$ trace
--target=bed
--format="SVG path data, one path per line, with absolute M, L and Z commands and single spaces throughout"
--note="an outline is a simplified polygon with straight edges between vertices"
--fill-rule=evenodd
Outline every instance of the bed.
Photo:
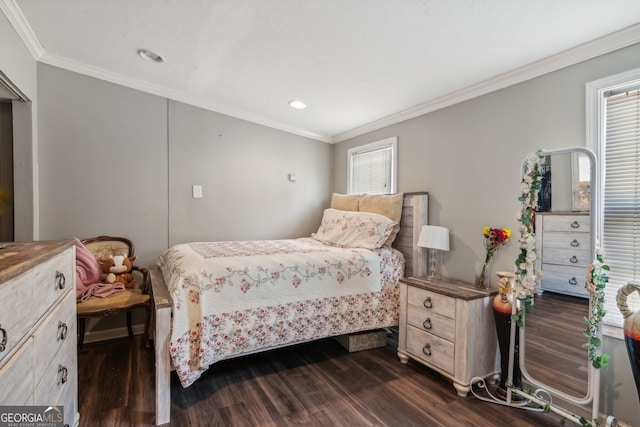
M 209 367 L 222 360 L 322 338 L 338 336 L 397 325 L 399 313 L 398 279 L 403 276 L 418 276 L 426 273 L 425 258 L 416 244 L 422 226 L 428 222 L 428 193 L 406 193 L 396 198 L 394 215 L 378 207 L 390 200 L 380 196 L 351 196 L 333 195 L 331 208 L 325 210 L 319 229 L 312 237 L 286 240 L 234 242 L 194 242 L 172 246 L 163 253 L 151 274 L 155 316 L 154 343 L 156 362 L 156 425 L 170 422 L 170 370 L 174 368 L 183 387 L 188 387 Z

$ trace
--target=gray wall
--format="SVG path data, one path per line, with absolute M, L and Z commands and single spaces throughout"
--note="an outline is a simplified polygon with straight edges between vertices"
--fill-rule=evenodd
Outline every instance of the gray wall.
M 285 238 L 309 235 L 318 225 L 324 205 L 328 204 L 331 192 L 331 146 L 326 144 L 190 106 L 40 63 L 38 67 L 40 182 L 40 235 L 43 240 L 111 234 L 128 236 L 135 242 L 140 264 L 152 264 L 164 249 L 176 243 L 197 240 Z M 193 199 L 191 190 L 193 184 L 203 185 L 203 199 Z M 296 173 L 297 182 L 288 181 L 288 173 Z
M 347 186 L 347 150 L 354 146 L 398 135 L 399 170 L 398 191 L 428 191 L 430 195 L 430 223 L 450 228 L 451 236 L 451 249 L 444 257 L 443 275 L 462 280 L 473 281 L 475 262 L 484 258 L 481 229 L 485 226 L 512 228 L 517 238 L 518 228 L 516 217 L 519 207 L 520 168 L 525 155 L 540 148 L 550 149 L 585 145 L 585 84 L 596 79 L 640 67 L 640 44 L 539 77 L 511 87 L 342 142 L 334 148 L 334 190 L 345 193 Z M 604 351 L 613 355 L 615 364 L 603 372 L 603 412 L 612 413 L 628 423 L 640 421 L 640 410 L 622 340 L 607 337 L 604 341 Z M 493 262 L 492 271 L 513 271 L 517 252 L 516 238 L 498 251 Z M 497 279 L 492 277 L 493 286 L 497 288 Z
M 38 64 L 39 136 L 40 239 L 45 240 L 77 237 L 82 238 L 105 234 L 130 237 L 136 245 L 136 251 L 142 263 L 150 263 L 167 245 L 168 202 L 167 137 L 167 103 L 165 99 L 43 64 Z
M 321 218 L 323 208 L 328 205 L 331 189 L 331 161 L 332 147 L 328 144 L 311 140 L 176 102 L 169 102 L 169 131 L 169 245 L 190 241 L 291 238 L 305 236 L 316 230 Z M 203 199 L 192 199 L 193 184 L 203 185 Z M 296 182 L 288 180 L 289 173 L 295 174 Z

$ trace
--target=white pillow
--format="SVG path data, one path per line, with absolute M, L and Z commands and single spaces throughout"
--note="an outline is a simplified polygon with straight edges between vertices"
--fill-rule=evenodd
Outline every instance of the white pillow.
M 335 246 L 373 249 L 382 247 L 391 234 L 397 232 L 399 228 L 398 223 L 382 215 L 366 212 L 344 211 L 329 208 L 325 210 L 323 216 L 318 232 L 311 236 L 321 242 Z

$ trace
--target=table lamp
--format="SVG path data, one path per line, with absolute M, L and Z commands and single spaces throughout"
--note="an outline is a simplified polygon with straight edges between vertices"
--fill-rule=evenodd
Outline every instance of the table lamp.
M 422 227 L 417 246 L 429 249 L 430 250 L 428 279 L 440 279 L 441 255 L 441 251 L 449 251 L 449 232 L 448 228 L 430 225 L 427 225 Z

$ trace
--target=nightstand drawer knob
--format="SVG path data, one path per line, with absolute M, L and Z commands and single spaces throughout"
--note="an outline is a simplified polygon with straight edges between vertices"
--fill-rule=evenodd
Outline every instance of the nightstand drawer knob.
M 572 228 L 576 229 L 580 227 L 580 226 L 578 222 L 579 221 L 573 221 L 571 224 L 571 228 Z
M 428 309 L 432 308 L 433 306 L 432 302 L 431 297 L 428 297 L 424 300 L 423 305 L 424 307 Z
M 577 279 L 574 277 L 573 277 L 567 282 L 571 285 L 577 285 L 578 283 Z
M 425 355 L 430 356 L 432 354 L 430 344 L 426 343 L 422 350 Z
M 579 246 L 579 242 L 575 239 L 570 243 L 570 246 L 574 247 L 578 247 Z
M 574 264 L 578 263 L 578 259 L 575 255 L 571 257 L 569 261 Z
M 423 327 L 428 330 L 432 328 L 431 318 L 427 318 L 423 323 Z

